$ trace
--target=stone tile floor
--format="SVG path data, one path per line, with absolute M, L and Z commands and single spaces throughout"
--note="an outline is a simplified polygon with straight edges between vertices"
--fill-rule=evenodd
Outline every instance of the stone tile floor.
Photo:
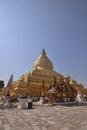
M 69 104 L 67 105 L 62 105 L 52 106 L 46 107 L 48 106 L 42 106 L 34 105 L 32 110 L 25 109 L 19 109 L 15 108 L 5 109 L 0 109 L 0 130 L 87 130 L 87 105 L 85 104 Z

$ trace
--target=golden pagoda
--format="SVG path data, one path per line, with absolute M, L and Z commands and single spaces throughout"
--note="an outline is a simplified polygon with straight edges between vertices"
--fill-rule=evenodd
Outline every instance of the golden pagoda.
M 62 97 L 66 98 L 68 97 L 69 99 L 73 101 L 77 95 L 77 92 L 78 88 L 81 88 L 77 82 L 70 77 L 69 76 L 65 77 L 59 73 L 55 71 L 54 72 L 54 68 L 53 64 L 47 56 L 45 50 L 43 49 L 40 55 L 34 63 L 33 68 L 30 72 L 26 74 L 21 76 L 18 80 L 14 82 L 10 88 L 11 93 L 15 93 L 17 95 L 26 95 L 28 94 L 33 97 L 41 97 L 43 93 L 49 89 L 49 88 L 55 84 L 56 88 L 57 92 L 58 90 L 57 97 L 60 98 L 60 101 L 63 101 Z
M 40 55 L 35 62 L 33 68 L 33 70 L 26 74 L 21 76 L 19 80 L 16 81 L 13 85 L 14 90 L 16 93 L 18 95 L 23 94 L 21 95 L 26 95 L 28 94 L 32 96 L 33 97 L 38 97 L 42 96 L 42 92 L 48 90 L 51 85 L 52 87 L 55 81 L 56 78 L 56 83 L 61 86 L 64 84 L 64 76 L 60 74 L 55 71 L 54 70 L 53 64 L 47 56 L 45 50 L 43 49 Z
M 47 56 L 45 50 L 43 49 L 40 55 L 36 61 L 35 62 L 33 68 L 33 70 L 28 73 L 24 75 L 23 74 L 21 78 L 20 76 L 20 79 L 15 82 L 16 83 L 12 85 L 16 87 L 14 88 L 17 88 L 17 91 L 21 91 L 16 93 L 18 93 L 25 94 L 23 93 L 27 94 L 28 93 L 32 96 L 38 96 L 40 97 L 42 92 L 44 89 L 48 89 L 50 85 L 52 85 L 54 81 L 54 75 L 59 81 L 59 74 L 56 72 L 55 72 L 53 68 L 54 68 L 52 63 Z M 24 90 L 26 89 L 27 91 Z M 19 84 L 20 82 L 20 86 Z

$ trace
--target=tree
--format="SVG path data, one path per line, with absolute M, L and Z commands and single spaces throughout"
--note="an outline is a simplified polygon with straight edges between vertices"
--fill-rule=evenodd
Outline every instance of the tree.
M 4 86 L 5 85 L 3 80 L 0 80 L 0 91 Z

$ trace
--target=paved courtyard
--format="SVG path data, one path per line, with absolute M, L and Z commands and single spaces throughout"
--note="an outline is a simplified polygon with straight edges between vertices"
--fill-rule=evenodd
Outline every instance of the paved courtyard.
M 80 105 L 62 105 L 52 106 L 46 107 L 48 106 L 41 106 L 35 105 L 34 104 L 33 109 L 30 110 L 26 109 L 19 109 L 15 108 L 5 109 L 0 109 L 0 130 L 87 130 L 87 105 L 82 105 L 82 104 Z

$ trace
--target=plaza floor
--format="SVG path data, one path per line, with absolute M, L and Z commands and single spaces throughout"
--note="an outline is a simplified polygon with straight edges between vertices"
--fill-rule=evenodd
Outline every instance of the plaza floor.
M 85 104 L 67 104 L 61 104 L 63 105 L 51 106 L 44 106 L 34 105 L 32 110 L 24 109 L 19 109 L 15 108 L 5 109 L 0 109 L 0 130 L 87 130 L 87 105 Z

